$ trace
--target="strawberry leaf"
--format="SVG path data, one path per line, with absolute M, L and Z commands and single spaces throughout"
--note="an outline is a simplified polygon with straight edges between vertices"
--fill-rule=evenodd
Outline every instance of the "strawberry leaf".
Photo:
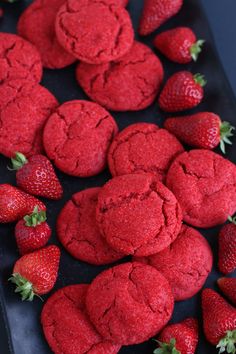
M 224 353 L 224 352 L 230 354 L 236 354 L 236 330 L 232 330 L 234 331 L 227 331 L 225 337 L 221 339 L 216 347 L 217 348 L 219 348 L 219 354 Z
M 236 225 L 236 216 L 232 217 L 233 216 L 228 216 L 228 221 L 229 221 L 234 224 Z
M 26 279 L 22 277 L 19 273 L 14 273 L 8 280 L 17 286 L 16 287 L 15 292 L 20 294 L 22 298 L 22 301 L 26 300 L 28 301 L 32 301 L 35 295 L 33 288 L 33 284 Z
M 47 219 L 46 215 L 46 211 L 38 211 L 38 206 L 35 206 L 35 207 L 32 214 L 28 215 L 27 215 L 24 217 L 25 225 L 29 227 L 35 227 L 45 222 Z
M 193 78 L 196 84 L 198 84 L 202 87 L 203 87 L 207 84 L 207 80 L 205 79 L 204 75 L 203 75 L 199 73 L 198 73 L 194 75 Z
M 176 349 L 175 344 L 176 346 L 176 342 L 175 338 L 172 338 L 169 343 L 166 343 L 158 341 L 158 340 L 156 341 L 160 347 L 154 350 L 153 354 L 181 354 L 181 352 Z
M 201 53 L 203 44 L 205 43 L 205 40 L 199 39 L 201 40 L 199 40 L 190 47 L 190 52 L 192 59 L 196 62 L 200 53 Z
M 221 150 L 225 155 L 225 144 L 229 144 L 232 145 L 232 142 L 228 139 L 234 135 L 233 132 L 234 129 L 235 131 L 235 127 L 233 126 L 228 122 L 225 121 L 221 123 L 220 130 L 220 136 L 221 140 L 220 141 L 220 146 Z
M 20 169 L 26 164 L 28 163 L 28 161 L 26 157 L 22 153 L 18 152 L 16 152 L 14 158 L 11 158 L 12 166 L 12 168 L 7 168 L 10 170 L 16 170 L 16 171 Z

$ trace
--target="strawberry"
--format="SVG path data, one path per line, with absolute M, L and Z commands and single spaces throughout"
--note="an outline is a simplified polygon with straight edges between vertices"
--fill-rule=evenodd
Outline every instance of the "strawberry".
M 23 300 L 32 301 L 35 295 L 38 296 L 48 293 L 53 287 L 55 283 L 57 278 L 60 258 L 60 251 L 58 247 L 54 245 L 51 245 L 23 256 L 15 263 L 12 276 L 9 280 L 13 283 L 16 284 L 16 288 L 15 292 L 19 292 Z
M 202 293 L 202 300 L 203 322 L 204 332 L 207 339 L 210 343 L 217 346 L 217 348 L 220 348 L 220 353 L 224 352 L 224 351 L 227 346 L 227 353 L 235 353 L 236 333 L 236 309 L 224 300 L 218 293 L 211 289 L 204 289 Z
M 179 12 L 183 4 L 183 0 L 145 0 L 142 14 L 139 27 L 139 34 L 144 36 L 150 34 L 170 18 Z
M 17 185 L 22 189 L 28 193 L 31 194 L 47 198 L 56 200 L 61 198 L 63 192 L 62 187 L 56 175 L 53 167 L 51 163 L 48 158 L 43 155 L 35 155 L 31 157 L 27 160 L 25 156 L 17 151 L 15 158 L 11 159 L 13 167 L 12 169 L 17 171 L 16 176 Z
M 192 108 L 198 105 L 202 101 L 204 92 L 203 91 L 203 86 L 205 86 L 206 82 L 203 76 L 199 74 L 194 75 L 190 72 L 186 71 L 182 71 L 176 73 L 168 79 L 160 95 L 159 100 L 159 105 L 162 110 L 168 112 L 174 112 L 181 111 Z
M 207 112 L 201 112 L 192 115 L 181 117 L 176 117 L 167 119 L 164 124 L 164 127 L 174 135 L 180 140 L 185 143 L 191 146 L 199 148 L 208 149 L 213 149 L 220 144 L 220 147 L 223 153 L 225 153 L 225 144 L 232 144 L 229 138 L 233 135 L 232 131 L 236 128 L 232 127 L 229 122 L 222 122 L 219 116 L 213 113 Z
M 9 184 L 0 184 L 0 223 L 14 222 L 22 218 L 27 214 L 33 212 L 35 206 L 37 205 L 40 210 L 46 210 L 46 206 L 42 202 L 36 198 L 28 194 Z
M 175 354 L 194 354 L 197 346 L 198 340 L 198 323 L 196 319 L 192 318 L 189 318 L 179 323 L 168 325 L 160 334 L 158 338 L 158 342 L 159 348 L 154 350 L 154 354 L 166 354 L 170 353 Z
M 232 272 L 236 269 L 236 217 L 232 218 L 233 217 L 229 217 L 230 224 L 227 224 L 222 227 L 219 234 L 219 255 L 218 266 L 220 271 L 224 274 L 228 274 Z
M 38 207 L 36 206 L 32 214 L 26 216 L 16 224 L 15 231 L 15 236 L 19 251 L 21 255 L 32 252 L 37 249 L 44 247 L 48 241 L 51 235 L 51 230 L 49 226 L 46 222 L 46 211 L 38 211 Z
M 217 281 L 219 287 L 226 297 L 235 305 L 236 305 L 236 278 L 226 278 L 222 277 L 224 278 L 219 278 Z
M 193 32 L 190 28 L 186 27 L 177 27 L 179 28 L 172 29 L 164 32 L 156 36 L 154 40 L 154 46 L 163 54 L 172 61 L 177 63 L 184 64 L 191 62 L 192 60 L 197 61 L 198 56 L 202 49 L 202 46 L 205 41 L 200 39 L 198 40 Z

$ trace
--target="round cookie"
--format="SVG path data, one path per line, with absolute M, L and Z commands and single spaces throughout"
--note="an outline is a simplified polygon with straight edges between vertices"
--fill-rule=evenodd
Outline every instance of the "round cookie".
M 62 104 L 50 117 L 46 123 L 43 136 L 44 146 L 48 156 L 60 170 L 70 175 L 84 177 L 92 176 L 101 172 L 106 167 L 107 152 L 111 142 L 118 130 L 117 124 L 107 111 L 95 103 L 81 100 L 74 100 Z
M 176 301 L 185 300 L 195 295 L 203 286 L 212 268 L 213 261 L 213 257 L 211 249 L 205 238 L 196 230 L 190 227 L 183 225 L 179 235 L 173 243 L 164 250 L 152 256 L 141 258 L 135 257 L 134 260 L 148 264 L 154 267 L 164 275 L 170 284 Z
M 198 149 L 183 153 L 178 156 L 171 165 L 167 175 L 166 182 L 167 186 L 174 193 L 182 208 L 184 221 L 189 224 L 198 227 L 208 228 L 225 222 L 229 215 L 233 215 L 236 210 L 236 167 L 233 163 L 219 155 L 211 151 Z
M 131 174 L 115 177 L 106 183 L 99 193 L 96 216 L 97 222 L 101 233 L 112 248 L 126 255 L 133 254 L 140 256 L 145 256 L 159 252 L 175 240 L 181 228 L 182 216 L 181 210 L 177 201 L 173 194 L 151 174 Z
M 108 154 L 108 163 L 110 171 L 113 176 L 135 173 L 139 173 L 146 172 L 154 174 L 160 181 L 164 181 L 168 168 L 175 157 L 184 151 L 184 149 L 180 142 L 174 136 L 164 129 L 160 129 L 157 125 L 149 123 L 137 123 L 129 126 L 122 131 L 116 136 L 111 145 Z
M 0 84 L 8 80 L 17 79 L 25 79 L 37 82 L 40 82 L 42 77 L 42 64 L 40 56 L 36 48 L 31 44 L 22 38 L 16 35 L 2 32 L 0 35 Z
M 133 263 L 127 263 L 113 267 L 99 274 L 92 282 L 88 289 L 86 299 L 86 305 L 88 314 L 92 322 L 101 336 L 108 340 L 124 345 L 138 344 L 151 338 L 166 325 L 172 314 L 174 304 L 172 291 L 168 282 L 164 276 L 153 267 L 135 262 Z
M 46 120 L 58 105 L 56 98 L 44 87 L 36 83 L 25 80 L 11 80 L 0 85 L 0 153 L 8 157 L 12 157 L 15 156 L 15 152 L 19 151 L 28 157 L 43 152 L 42 135 L 42 131 Z
M 134 37 L 134 33 L 131 20 L 129 14 L 123 7 L 114 5 L 108 1 L 98 0 L 68 0 L 62 6 L 56 16 L 56 32 L 58 40 L 65 49 L 74 56 L 82 61 L 93 64 L 99 64 L 117 59 L 127 53 L 130 49 L 133 43 Z
M 90 188 L 72 195 L 72 200 L 68 201 L 60 213 L 57 222 L 57 229 L 58 237 L 60 241 L 70 254 L 76 258 L 85 262 L 96 265 L 102 265 L 111 263 L 116 261 L 123 257 L 123 255 L 115 251 L 109 246 L 101 235 L 96 225 L 95 210 L 96 212 L 97 199 L 100 188 Z
M 66 67 L 76 61 L 76 58 L 70 54 L 58 43 L 55 32 L 55 20 L 56 14 L 60 7 L 64 4 L 65 0 L 52 0 L 48 1 L 44 0 L 34 0 L 27 8 L 20 17 L 17 28 L 20 35 L 28 40 L 35 45 L 40 52 L 44 68 L 58 69 Z
M 88 285 L 82 284 L 80 285 L 73 285 L 65 287 L 57 291 L 48 299 L 43 308 L 41 316 L 41 321 L 45 337 L 54 354 L 70 354 L 74 353 L 79 354 L 117 354 L 121 346 L 105 340 L 100 336 L 91 323 L 85 310 L 85 301 Z
M 150 48 L 143 44 L 135 41 L 130 51 L 119 60 L 105 64 L 97 65 L 91 65 L 80 62 L 77 68 L 76 77 L 78 82 L 88 96 L 93 100 L 110 110 L 119 111 L 135 111 L 144 109 L 153 103 L 159 91 L 163 79 L 164 73 L 162 65 L 160 61 Z

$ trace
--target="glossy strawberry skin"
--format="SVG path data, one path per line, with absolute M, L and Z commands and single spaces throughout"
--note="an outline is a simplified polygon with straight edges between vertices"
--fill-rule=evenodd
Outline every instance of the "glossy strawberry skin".
M 8 184 L 0 184 L 0 223 L 4 223 L 13 222 L 17 221 L 25 216 L 26 214 L 31 213 L 36 205 L 39 207 L 39 210 L 46 210 L 46 206 L 42 202 L 36 198 L 22 191 L 15 187 Z
M 22 256 L 15 264 L 13 272 L 19 274 L 33 284 L 34 292 L 38 295 L 42 295 L 48 293 L 53 287 L 55 283 L 57 278 L 60 258 L 60 251 L 58 247 L 54 245 L 52 245 Z
M 228 330 L 231 331 L 236 328 L 236 309 L 223 299 L 218 293 L 211 289 L 204 289 L 202 293 L 202 300 L 203 322 L 204 332 L 207 339 L 212 345 L 217 345 L 219 341 L 223 338 Z
M 140 22 L 139 29 L 139 34 L 144 36 L 151 33 L 159 27 L 170 18 L 175 15 L 179 12 L 183 4 L 183 0 L 145 0 L 144 3 L 143 11 Z
M 228 274 L 232 272 L 236 269 L 236 226 L 234 223 L 230 223 L 225 225 L 221 228 L 219 235 L 219 254 L 218 267 L 221 273 L 226 274 Z
M 217 282 L 219 287 L 225 296 L 235 305 L 236 305 L 236 278 L 219 278 Z

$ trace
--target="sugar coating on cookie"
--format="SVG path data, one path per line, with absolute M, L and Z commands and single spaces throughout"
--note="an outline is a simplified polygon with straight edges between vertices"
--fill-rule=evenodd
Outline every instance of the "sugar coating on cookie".
M 108 243 L 116 250 L 127 255 L 132 254 L 144 256 L 156 253 L 165 248 L 176 239 L 181 227 L 182 217 L 181 210 L 177 201 L 173 194 L 161 183 L 157 181 L 155 177 L 150 174 L 132 174 L 115 177 L 104 185 L 99 193 L 96 216 L 98 225 L 101 233 Z
M 42 133 L 45 122 L 58 105 L 56 98 L 44 87 L 31 81 L 25 80 L 11 80 L 0 85 L 0 153 L 8 157 L 12 157 L 15 156 L 15 152 L 19 151 L 28 157 L 43 152 Z
M 64 172 L 70 175 L 84 177 L 92 176 L 101 172 L 106 167 L 107 152 L 111 142 L 118 130 L 116 122 L 107 111 L 95 103 L 81 100 L 74 100 L 63 104 L 49 117 L 44 130 L 43 139 L 46 152 L 49 158 L 54 161 L 55 165 Z
M 103 237 L 102 237 L 96 224 L 96 219 L 95 214 L 99 189 L 101 188 L 89 188 L 73 195 L 70 201 L 67 202 L 60 213 L 57 222 L 57 232 L 59 240 L 68 251 L 77 259 L 96 265 L 102 265 L 111 263 L 116 261 L 123 257 L 123 255 L 115 251 L 108 245 Z
M 189 224 L 198 227 L 211 227 L 225 222 L 229 215 L 233 215 L 236 210 L 236 165 L 219 155 L 211 151 L 199 149 L 200 150 L 193 150 L 180 154 L 173 162 L 167 174 L 166 183 L 169 189 L 174 193 L 182 208 L 184 221 Z
M 86 300 L 86 305 L 89 317 L 100 334 L 107 339 L 124 345 L 137 344 L 152 338 L 168 321 L 172 315 L 173 307 L 173 295 L 169 284 L 165 277 L 153 267 L 144 264 L 133 262 L 135 263 L 127 263 L 113 267 L 99 274 L 92 282 L 88 289 Z
M 20 35 L 28 40 L 36 46 L 40 53 L 44 67 L 53 69 L 57 69 L 65 67 L 76 61 L 76 58 L 70 54 L 61 46 L 57 40 L 55 32 L 55 20 L 56 14 L 60 7 L 64 4 L 65 0 L 52 0 L 48 1 L 44 0 L 34 0 L 20 16 L 17 29 Z
M 185 300 L 195 295 L 203 286 L 212 268 L 213 261 L 213 257 L 211 249 L 205 238 L 196 230 L 183 224 L 180 233 L 174 242 L 164 250 L 154 255 L 147 257 L 134 257 L 135 261 L 143 262 L 154 267 L 166 277 L 170 284 L 176 301 Z
M 153 103 L 159 91 L 163 79 L 164 73 L 162 65 L 160 61 L 150 48 L 143 44 L 135 41 L 130 51 L 120 59 L 112 62 L 100 65 L 91 65 L 84 63 L 79 63 L 76 73 L 76 77 L 79 84 L 90 98 L 108 109 L 116 111 L 132 111 L 141 110 Z
M 118 353 L 120 346 L 104 339 L 100 336 L 90 321 L 85 309 L 85 301 L 88 285 L 84 284 L 79 285 L 73 285 L 65 287 L 57 291 L 48 299 L 43 308 L 41 316 L 41 321 L 45 337 L 54 354 L 70 354 L 74 353 L 79 354 L 114 354 Z
M 165 180 L 166 173 L 171 163 L 178 154 L 182 153 L 184 149 L 180 142 L 174 136 L 164 129 L 160 129 L 157 125 L 149 123 L 137 123 L 129 126 L 122 131 L 116 136 L 111 145 L 108 154 L 108 162 L 110 171 L 113 176 L 135 173 L 140 173 L 145 172 L 152 173 L 161 181 Z
M 130 17 L 128 13 L 123 7 L 115 5 L 109 1 L 97 0 L 68 0 L 62 6 L 56 16 L 56 32 L 58 40 L 67 51 L 82 61 L 94 64 L 98 64 L 117 59 L 127 53 L 133 44 L 134 34 Z
M 0 84 L 8 80 L 17 79 L 25 79 L 37 82 L 40 82 L 42 77 L 42 64 L 39 52 L 37 50 L 34 46 L 27 41 L 20 37 L 16 35 L 8 33 L 0 33 Z

